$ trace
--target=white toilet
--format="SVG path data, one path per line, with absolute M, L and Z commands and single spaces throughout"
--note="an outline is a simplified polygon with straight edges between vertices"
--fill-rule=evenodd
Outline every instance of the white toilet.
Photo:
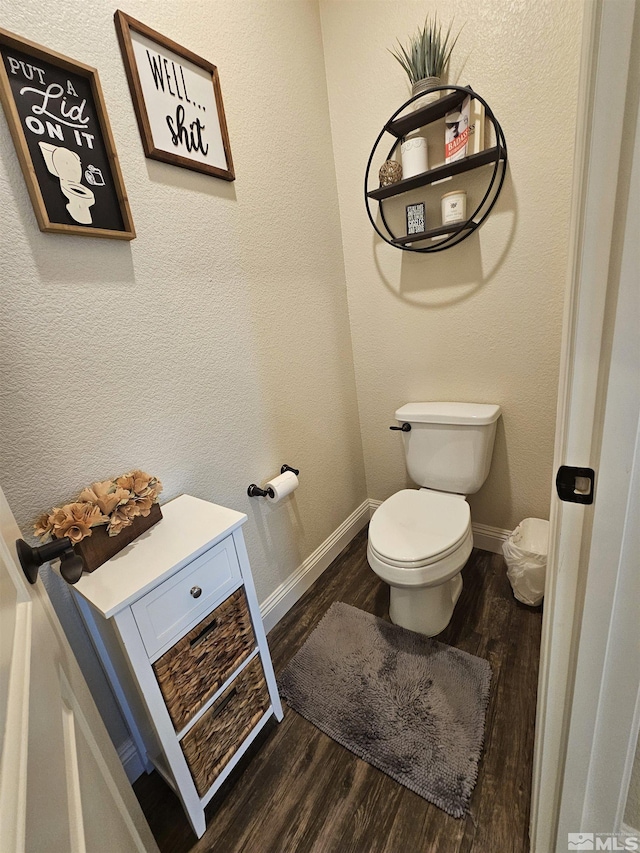
M 367 555 L 369 564 L 375 573 L 390 586 L 390 618 L 396 624 L 432 637 L 446 629 L 462 589 L 461 570 L 470 556 L 473 544 L 469 506 L 464 496 L 477 492 L 486 480 L 490 467 L 497 421 L 502 411 L 498 405 L 458 403 L 427 402 L 407 404 L 396 411 L 395 416 L 403 435 L 408 474 L 422 488 L 401 490 L 383 502 L 370 521 Z

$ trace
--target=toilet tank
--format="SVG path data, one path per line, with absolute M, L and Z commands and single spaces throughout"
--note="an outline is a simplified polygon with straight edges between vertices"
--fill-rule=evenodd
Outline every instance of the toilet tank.
M 501 413 L 500 406 L 488 404 L 425 402 L 407 404 L 396 410 L 395 417 L 400 423 L 409 423 L 412 429 L 403 433 L 407 470 L 412 480 L 420 486 L 440 491 L 468 495 L 478 491 L 488 476 L 492 455 L 497 421 Z

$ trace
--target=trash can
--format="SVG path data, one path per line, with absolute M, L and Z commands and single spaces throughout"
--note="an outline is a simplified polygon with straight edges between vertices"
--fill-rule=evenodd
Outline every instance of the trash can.
M 543 600 L 548 550 L 549 521 L 536 518 L 526 518 L 518 525 L 503 544 L 503 554 L 508 567 L 507 574 L 515 596 L 520 602 L 532 606 L 538 606 Z

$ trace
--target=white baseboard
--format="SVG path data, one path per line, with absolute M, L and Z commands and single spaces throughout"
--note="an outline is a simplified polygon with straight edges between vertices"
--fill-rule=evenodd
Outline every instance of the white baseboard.
M 502 555 L 502 545 L 512 531 L 481 524 L 477 523 L 472 523 L 473 540 L 474 547 L 494 553 Z
M 370 502 L 366 499 L 299 567 L 291 576 L 282 584 L 260 605 L 260 609 L 266 633 L 269 632 L 301 597 L 370 519 Z
M 502 554 L 502 545 L 512 531 L 472 522 L 473 543 L 476 548 L 498 554 Z M 370 500 L 371 513 L 381 505 L 382 501 Z
M 142 762 L 140 755 L 132 738 L 130 737 L 117 748 L 118 756 L 125 770 L 128 780 L 132 784 L 145 772 L 145 768 Z

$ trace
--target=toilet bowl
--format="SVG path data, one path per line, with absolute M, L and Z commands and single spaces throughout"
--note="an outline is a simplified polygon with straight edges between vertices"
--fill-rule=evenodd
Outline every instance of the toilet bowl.
M 406 404 L 396 411 L 395 418 L 402 426 L 393 428 L 402 434 L 408 473 L 420 489 L 402 489 L 384 501 L 374 514 L 370 522 L 367 556 L 370 567 L 390 588 L 390 617 L 395 624 L 431 636 L 441 633 L 447 626 L 462 590 L 461 570 L 471 554 L 473 544 L 470 509 L 465 496 L 477 492 L 488 476 L 500 407 L 492 404 L 429 402 Z
M 394 623 L 429 636 L 441 633 L 448 624 L 462 589 L 461 570 L 470 556 L 473 544 L 469 506 L 464 496 L 438 492 L 427 489 L 405 489 L 391 496 L 375 512 L 370 523 L 367 556 L 369 564 L 375 573 L 390 586 L 390 617 Z

